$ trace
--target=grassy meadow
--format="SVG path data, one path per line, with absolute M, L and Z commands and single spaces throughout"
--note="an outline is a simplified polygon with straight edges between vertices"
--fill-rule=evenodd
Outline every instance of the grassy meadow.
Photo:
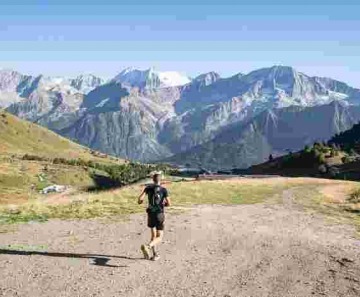
M 40 219 L 43 220 L 52 218 L 67 219 L 86 219 L 100 217 L 111 217 L 121 215 L 127 215 L 144 211 L 144 206 L 136 203 L 138 196 L 144 186 L 140 183 L 120 189 L 105 191 L 95 193 L 83 192 L 73 195 L 64 202 L 58 203 L 57 199 L 50 199 L 48 198 L 60 196 L 56 194 L 52 194 L 34 199 L 18 205 L 4 205 L 0 206 L 0 219 L 4 223 L 10 223 Z M 279 193 L 288 185 L 284 182 L 276 183 L 272 184 L 265 181 L 261 182 L 254 181 L 250 182 L 244 182 L 237 180 L 230 181 L 198 181 L 172 182 L 165 185 L 169 190 L 171 197 L 174 206 L 187 206 L 205 204 L 241 204 L 258 203 L 263 202 Z
M 358 187 L 356 183 L 306 178 L 272 178 L 268 179 L 236 179 L 217 181 L 175 181 L 166 183 L 172 202 L 173 206 L 169 211 L 175 210 L 203 204 L 214 204 L 229 205 L 262 203 L 279 204 L 284 203 L 283 198 L 284 190 L 288 191 L 293 195 L 295 203 L 306 210 L 324 214 L 342 222 L 354 223 L 360 228 L 359 214 L 346 208 L 350 206 L 356 209 L 360 210 L 360 205 L 349 202 L 349 197 Z M 102 218 L 113 219 L 126 218 L 126 215 L 143 212 L 145 205 L 137 205 L 137 198 L 143 187 L 143 183 L 139 183 L 122 188 L 98 192 L 79 192 L 64 196 L 57 194 L 52 194 L 32 199 L 17 205 L 1 204 L 0 209 L 0 223 L 5 224 L 34 221 L 45 221 L 49 219 L 85 219 Z M 339 191 L 334 193 L 334 189 L 342 189 Z M 340 191 L 342 199 L 338 200 Z M 328 193 L 333 193 L 332 199 Z
M 116 189 L 91 192 L 87 190 L 95 185 L 87 166 L 72 166 L 66 162 L 58 163 L 52 162 L 53 158 L 77 159 L 110 165 L 124 164 L 124 161 L 110 156 L 101 156 L 46 129 L 35 124 L 21 120 L 3 111 L 0 111 L 0 222 L 2 226 L 16 223 L 34 221 L 45 221 L 49 219 L 80 219 L 105 218 L 111 219 L 122 218 L 127 215 L 144 211 L 144 206 L 136 203 L 137 198 L 143 187 L 142 182 Z M 319 212 L 335 221 L 355 223 L 360 229 L 360 187 L 358 183 L 323 179 L 301 178 L 234 179 L 218 181 L 197 181 L 193 180 L 181 181 L 168 177 L 166 187 L 170 190 L 173 206 L 170 211 L 191 206 L 205 204 L 220 204 L 224 205 L 266 203 L 279 204 L 284 203 L 284 191 L 289 191 L 293 201 L 297 205 L 309 211 Z M 51 184 L 59 184 L 69 186 L 71 190 L 64 193 L 57 193 L 45 195 L 39 194 L 39 190 Z M 34 160 L 22 158 L 26 154 L 42 157 Z
M 86 169 L 79 167 L 71 166 L 60 164 L 54 164 L 44 161 L 30 161 L 12 158 L 2 157 L 0 155 L 0 204 L 20 204 L 39 197 L 39 190 L 52 184 L 58 184 L 76 187 L 77 189 L 93 187 L 94 183 Z

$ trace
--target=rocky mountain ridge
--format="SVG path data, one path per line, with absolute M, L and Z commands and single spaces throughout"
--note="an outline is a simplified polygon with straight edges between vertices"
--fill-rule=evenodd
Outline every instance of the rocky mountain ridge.
M 32 92 L 20 101 L 14 101 L 7 110 L 18 116 L 46 126 L 60 134 L 95 149 L 125 158 L 147 161 L 170 159 L 177 163 L 183 163 L 188 159 L 194 162 L 193 151 L 210 144 L 213 149 L 207 151 L 206 155 L 218 155 L 216 165 L 239 166 L 250 165 L 260 161 L 268 153 L 278 149 L 279 153 L 289 148 L 274 143 L 268 144 L 269 131 L 263 124 L 259 135 L 255 128 L 266 113 L 271 133 L 275 133 L 277 127 L 310 133 L 309 139 L 315 137 L 332 137 L 327 133 L 347 128 L 347 124 L 341 124 L 338 129 L 326 128 L 323 134 L 314 134 L 306 123 L 294 121 L 297 127 L 286 124 L 282 117 L 293 109 L 292 116 L 287 120 L 292 121 L 303 113 L 305 109 L 314 113 L 314 125 L 324 126 L 324 123 L 353 123 L 360 120 L 357 110 L 360 103 L 360 90 L 349 86 L 342 82 L 327 78 L 311 77 L 285 66 L 274 66 L 253 71 L 247 74 L 240 73 L 228 78 L 222 78 L 215 72 L 204 73 L 188 82 L 184 80 L 166 85 L 157 72 L 150 69 L 146 71 L 126 69 L 112 79 L 93 88 L 89 93 L 73 92 L 67 88 L 45 87 L 34 87 L 42 84 L 28 78 L 21 78 Z M 225 157 L 222 149 L 217 152 L 219 146 L 223 146 L 224 135 L 235 134 L 246 129 L 248 136 L 240 136 L 252 146 L 246 145 L 248 153 L 239 158 L 234 158 L 231 152 L 227 157 L 236 161 L 222 162 Z M 324 114 L 321 107 L 331 106 L 332 102 L 336 102 L 340 113 L 331 112 Z M 73 89 L 80 86 L 82 81 L 102 83 L 92 78 L 87 80 L 81 79 L 69 87 Z M 242 150 L 240 143 L 236 141 L 232 144 L 234 152 Z M 302 146 L 306 140 L 305 136 L 296 141 L 296 146 Z M 202 158 L 204 165 L 211 162 L 211 157 Z M 280 126 L 276 120 L 276 116 L 282 120 Z M 257 124 L 250 129 L 252 122 Z M 244 162 L 244 157 L 251 161 Z M 304 116 L 304 122 L 309 120 Z

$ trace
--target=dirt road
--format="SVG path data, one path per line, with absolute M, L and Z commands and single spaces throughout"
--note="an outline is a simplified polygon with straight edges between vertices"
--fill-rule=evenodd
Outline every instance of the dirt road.
M 35 223 L 21 226 L 17 232 L 0 234 L 0 296 L 187 296 L 257 296 L 360 296 L 360 241 L 354 238 L 354 227 L 326 223 L 321 216 L 307 214 L 291 204 L 291 192 L 284 193 L 285 205 L 200 206 L 181 214 L 168 214 L 165 239 L 161 249 L 161 260 L 154 262 L 141 259 L 139 247 L 148 237 L 144 215 L 135 215 L 127 222 L 105 223 L 96 220 L 86 221 L 52 221 L 45 223 Z

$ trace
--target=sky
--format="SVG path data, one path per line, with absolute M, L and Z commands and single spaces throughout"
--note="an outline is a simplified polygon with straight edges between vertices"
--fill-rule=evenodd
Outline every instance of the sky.
M 298 70 L 310 75 L 325 76 L 343 81 L 360 88 L 360 1 L 299 0 L 243 0 L 202 1 L 198 0 L 166 1 L 154 0 L 110 1 L 72 0 L 34 1 L 0 0 L 0 68 L 9 68 L 30 74 L 39 74 L 73 76 L 83 73 L 92 73 L 106 77 L 113 77 L 124 68 L 131 66 L 142 69 L 153 66 L 159 70 L 175 70 L 194 76 L 209 71 L 215 71 L 226 77 L 240 72 L 246 73 L 259 68 L 280 65 L 292 66 Z

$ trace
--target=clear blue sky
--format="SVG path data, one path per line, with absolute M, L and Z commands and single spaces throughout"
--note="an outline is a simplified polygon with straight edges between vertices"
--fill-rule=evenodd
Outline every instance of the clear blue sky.
M 345 81 L 354 86 L 360 87 L 360 1 L 302 0 L 273 1 L 269 0 L 235 1 L 226 0 L 218 1 L 173 1 L 169 0 L 165 1 L 106 1 L 67 1 L 31 1 L 1 0 L 0 9 L 0 67 L 16 69 L 20 71 L 34 74 L 43 73 L 51 75 L 74 75 L 84 72 L 91 72 L 105 76 L 111 77 L 125 67 L 132 66 L 143 68 L 154 66 L 161 70 L 178 70 L 193 76 L 203 72 L 214 70 L 225 76 L 240 72 L 245 73 L 257 68 L 270 66 L 276 64 L 289 65 L 311 75 L 328 76 Z

